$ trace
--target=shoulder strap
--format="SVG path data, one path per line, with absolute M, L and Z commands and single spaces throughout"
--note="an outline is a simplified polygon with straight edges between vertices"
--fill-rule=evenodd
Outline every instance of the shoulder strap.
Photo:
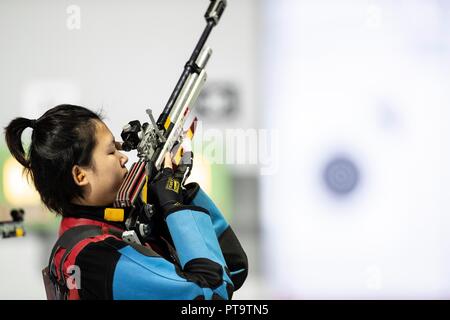
M 73 227 L 62 234 L 56 242 L 52 250 L 49 260 L 48 267 L 44 268 L 43 273 L 44 282 L 46 289 L 48 300 L 61 299 L 65 299 L 67 296 L 67 289 L 63 273 L 64 263 L 74 247 L 83 240 L 89 238 L 104 234 L 104 230 L 100 226 L 90 225 L 83 225 L 81 226 Z M 60 248 L 65 249 L 65 251 L 60 261 L 58 267 L 54 263 L 55 255 Z M 107 233 L 117 237 L 121 238 L 122 233 L 113 229 L 107 229 Z M 58 280 L 56 269 L 57 267 L 61 277 Z M 55 286 L 50 286 L 52 282 Z
M 50 255 L 48 267 L 50 279 L 55 282 L 61 287 L 65 287 L 65 280 L 63 274 L 63 268 L 65 261 L 71 252 L 74 247 L 81 241 L 88 238 L 103 234 L 102 228 L 100 226 L 88 225 L 83 225 L 72 228 L 63 233 L 57 241 L 54 246 Z M 56 253 L 60 248 L 66 249 L 60 261 L 58 266 L 55 266 L 54 260 Z M 56 271 L 56 267 L 58 267 L 59 273 L 61 277 L 58 279 Z

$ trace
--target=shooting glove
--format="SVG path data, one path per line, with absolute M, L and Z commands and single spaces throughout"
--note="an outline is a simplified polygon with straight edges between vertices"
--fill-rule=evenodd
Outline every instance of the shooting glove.
M 182 191 L 181 184 L 179 180 L 175 178 L 174 174 L 173 169 L 169 168 L 165 168 L 160 171 L 150 185 L 151 195 L 154 199 L 154 202 L 159 210 L 162 214 L 164 219 L 172 212 L 182 209 L 183 201 Z

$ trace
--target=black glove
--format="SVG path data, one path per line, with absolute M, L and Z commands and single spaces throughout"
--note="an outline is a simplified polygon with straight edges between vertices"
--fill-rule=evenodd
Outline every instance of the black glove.
M 191 182 L 191 183 L 184 185 L 184 188 L 182 192 L 183 198 L 183 203 L 187 205 L 190 205 L 198 192 L 200 188 L 199 184 L 195 182 Z
M 183 209 L 183 198 L 181 184 L 179 180 L 175 178 L 174 174 L 173 169 L 169 168 L 165 168 L 157 174 L 155 178 L 150 184 L 150 193 L 153 200 L 159 210 L 162 214 L 164 219 L 171 213 Z

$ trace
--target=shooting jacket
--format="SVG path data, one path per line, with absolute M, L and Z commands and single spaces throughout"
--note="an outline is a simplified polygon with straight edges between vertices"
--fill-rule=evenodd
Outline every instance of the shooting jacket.
M 55 269 L 57 280 L 67 283 L 68 292 L 66 299 L 231 299 L 234 291 L 240 288 L 247 277 L 248 263 L 246 255 L 238 239 L 221 212 L 204 191 L 200 189 L 192 201 L 190 208 L 170 213 L 165 222 L 169 236 L 157 239 L 144 245 L 130 244 L 122 240 L 120 235 L 124 228 L 123 224 L 103 220 L 93 213 L 100 207 L 73 206 L 75 209 L 62 219 L 59 232 L 60 236 L 70 229 L 81 226 L 98 226 L 101 232 L 81 240 L 68 252 L 63 248 L 57 248 L 49 267 Z

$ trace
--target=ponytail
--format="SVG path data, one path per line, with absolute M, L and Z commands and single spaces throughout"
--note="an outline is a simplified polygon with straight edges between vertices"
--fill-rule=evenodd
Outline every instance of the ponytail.
M 7 145 L 11 153 L 15 159 L 27 169 L 31 169 L 29 158 L 27 158 L 23 147 L 21 137 L 24 130 L 29 127 L 34 128 L 35 120 L 26 119 L 26 118 L 19 117 L 10 122 L 10 123 L 5 129 L 5 136 Z

